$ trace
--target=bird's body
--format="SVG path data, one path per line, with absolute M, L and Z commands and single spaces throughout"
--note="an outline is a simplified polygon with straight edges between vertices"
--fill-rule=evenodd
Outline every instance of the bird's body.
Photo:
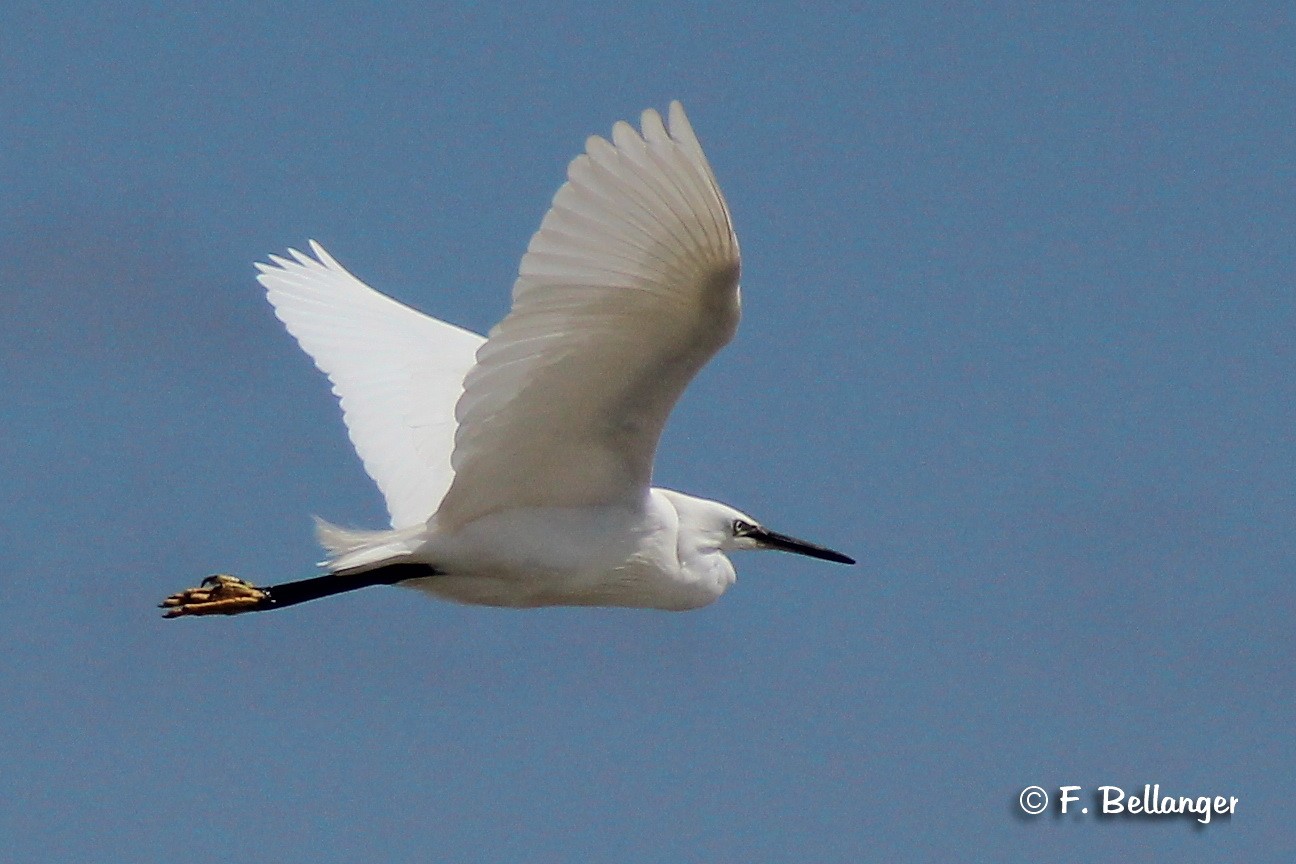
M 714 601 L 734 580 L 734 571 L 723 556 L 701 554 L 701 550 L 680 547 L 680 516 L 673 501 L 686 496 L 653 488 L 640 505 L 573 508 L 519 508 L 480 518 L 456 533 L 433 533 L 410 558 L 434 563 L 439 574 L 402 583 L 443 598 L 471 604 L 513 607 L 568 605 L 644 607 L 677 610 L 695 609 Z
M 853 564 L 845 555 L 771 532 L 727 505 L 651 486 L 652 461 L 667 415 L 693 376 L 735 333 L 739 316 L 739 253 L 727 206 L 681 106 L 671 104 L 669 131 L 656 111 L 644 112 L 641 135 L 624 122 L 614 125 L 612 142 L 591 137 L 523 257 L 510 314 L 485 338 L 425 315 L 367 287 L 312 241 L 310 256 L 296 251 L 257 267 L 276 314 L 334 385 L 356 451 L 387 500 L 391 530 L 354 531 L 319 522 L 329 576 L 261 589 L 224 576 L 167 599 L 168 615 L 222 614 L 271 608 L 383 582 L 398 583 L 463 603 L 516 607 L 571 605 L 693 609 L 714 601 L 736 579 L 727 550 L 777 548 Z

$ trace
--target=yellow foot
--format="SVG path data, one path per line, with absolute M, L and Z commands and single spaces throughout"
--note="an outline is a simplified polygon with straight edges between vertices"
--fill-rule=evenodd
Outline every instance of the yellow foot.
M 165 619 L 189 615 L 228 615 L 257 610 L 262 602 L 269 596 L 266 592 L 238 578 L 223 573 L 204 578 L 199 587 L 184 590 L 165 599 L 159 606 L 167 610 L 164 614 Z

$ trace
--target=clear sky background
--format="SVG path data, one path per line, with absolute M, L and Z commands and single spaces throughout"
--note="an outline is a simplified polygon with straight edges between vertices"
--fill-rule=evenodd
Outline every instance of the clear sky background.
M 0 858 L 17 862 L 467 861 L 590 862 L 1294 860 L 1296 408 L 1296 28 L 1291 3 L 1059 4 L 507 4 L 491 9 L 423 3 L 8 3 L 0 11 L 0 401 L 3 588 L 0 592 Z M 662 443 L 656 483 L 731 502 L 772 526 L 857 556 L 855 569 L 775 554 L 737 556 L 739 583 L 713 607 L 685 614 L 615 610 L 507 611 L 459 607 L 385 587 L 242 619 L 162 621 L 154 603 L 214 571 L 271 583 L 314 574 L 311 516 L 377 528 L 386 512 L 350 448 L 326 382 L 278 325 L 253 278 L 252 261 L 315 237 L 369 283 L 446 320 L 484 332 L 503 315 L 519 257 L 586 135 L 683 99 L 730 202 L 744 249 L 745 321 L 737 339 L 685 394 Z M 1198 830 L 1189 819 L 1025 818 L 1016 807 L 1022 787 L 1150 783 L 1172 794 L 1238 796 L 1236 816 Z

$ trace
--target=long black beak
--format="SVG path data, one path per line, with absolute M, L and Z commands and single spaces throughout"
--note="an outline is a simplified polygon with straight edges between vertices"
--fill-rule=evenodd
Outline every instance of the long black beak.
M 811 557 L 843 564 L 856 564 L 853 558 L 822 546 L 758 527 L 747 535 L 761 546 L 766 548 L 795 553 Z

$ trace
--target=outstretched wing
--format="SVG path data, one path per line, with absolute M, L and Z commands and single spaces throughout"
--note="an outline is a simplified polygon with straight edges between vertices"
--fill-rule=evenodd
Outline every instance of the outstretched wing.
M 342 267 L 318 244 L 311 240 L 312 257 L 289 249 L 292 260 L 270 255 L 271 264 L 258 264 L 259 279 L 277 316 L 332 383 L 334 393 L 339 397 L 349 435 L 367 473 L 376 482 L 386 501 L 393 529 L 422 524 L 435 512 L 454 475 L 450 460 L 455 431 L 454 407 L 462 392 L 464 379 L 484 338 L 423 314 L 368 287 Z
M 597 136 L 588 139 L 586 153 L 576 158 L 520 265 L 511 312 L 491 333 L 467 379 L 455 413 L 459 423 L 452 459 L 455 478 L 436 515 L 442 526 L 457 527 L 489 513 L 521 506 L 571 507 L 635 501 L 649 486 L 655 449 L 670 410 L 694 375 L 734 334 L 739 318 L 739 250 L 728 209 L 697 139 L 679 103 L 671 103 L 668 130 L 655 110 L 642 114 L 642 135 L 624 122 L 614 125 L 611 143 Z

